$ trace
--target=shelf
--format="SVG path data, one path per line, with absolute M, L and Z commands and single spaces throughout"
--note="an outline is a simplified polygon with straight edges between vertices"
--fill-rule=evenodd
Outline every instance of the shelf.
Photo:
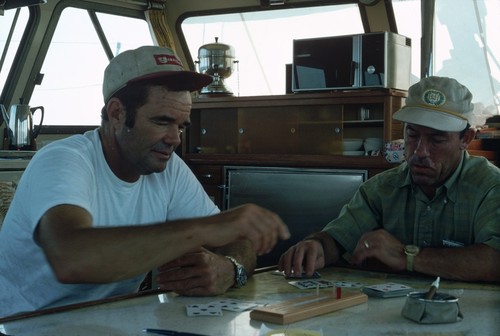
M 333 100 L 341 104 L 346 102 L 350 103 L 367 104 L 380 101 L 380 98 L 391 96 L 404 99 L 407 95 L 407 91 L 380 88 L 378 89 L 356 90 L 339 90 L 316 93 L 298 93 L 282 95 L 262 96 L 248 96 L 238 97 L 234 96 L 208 97 L 197 97 L 193 98 L 193 108 L 206 108 L 247 107 L 270 106 L 276 105 L 281 106 L 291 106 L 300 104 L 311 105 L 331 104 Z
M 392 120 L 392 114 L 402 106 L 406 92 L 378 88 L 377 90 L 352 90 L 339 92 L 305 93 L 276 96 L 254 97 L 213 97 L 197 98 L 193 100 L 191 118 L 192 126 L 187 130 L 183 143 L 183 154 L 276 154 L 321 155 L 342 154 L 342 138 L 382 138 L 386 142 L 402 137 L 402 125 Z
M 199 97 L 193 99 L 191 118 L 192 124 L 183 135 L 181 154 L 191 167 L 212 164 L 219 166 L 230 164 L 318 167 L 367 168 L 375 172 L 384 170 L 392 166 L 381 157 L 343 155 L 343 138 L 383 138 L 384 142 L 403 137 L 402 123 L 392 120 L 392 114 L 403 106 L 407 92 L 387 89 L 374 89 L 372 90 L 350 90 L 315 93 L 302 93 L 272 96 L 246 97 Z
M 369 124 L 379 124 L 384 122 L 385 121 L 381 119 L 379 120 L 344 120 L 343 123 L 346 124 Z
M 355 168 L 379 170 L 385 170 L 396 166 L 397 164 L 388 163 L 382 156 L 353 156 L 331 155 L 307 155 L 285 154 L 186 154 L 183 158 L 188 164 L 199 165 L 216 165 L 220 166 L 231 165 L 267 165 L 287 167 L 287 166 L 300 167 L 314 167 L 321 168 L 325 167 L 346 168 Z

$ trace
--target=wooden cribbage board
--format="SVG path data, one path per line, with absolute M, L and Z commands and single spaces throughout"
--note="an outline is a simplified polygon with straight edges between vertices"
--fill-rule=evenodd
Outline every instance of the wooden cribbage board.
M 366 294 L 359 292 L 353 292 L 351 293 L 343 291 L 341 298 L 337 299 L 335 293 L 330 293 L 315 295 L 310 295 L 280 302 L 263 307 L 256 308 L 250 312 L 250 319 L 259 320 L 279 324 L 287 324 L 313 317 L 367 302 L 368 298 Z

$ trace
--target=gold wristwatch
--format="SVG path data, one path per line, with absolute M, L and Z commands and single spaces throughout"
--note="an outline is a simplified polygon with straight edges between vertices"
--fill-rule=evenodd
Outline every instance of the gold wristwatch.
M 415 245 L 406 245 L 404 249 L 404 253 L 406 254 L 406 270 L 409 271 L 414 271 L 414 257 L 416 257 L 420 251 L 419 247 Z

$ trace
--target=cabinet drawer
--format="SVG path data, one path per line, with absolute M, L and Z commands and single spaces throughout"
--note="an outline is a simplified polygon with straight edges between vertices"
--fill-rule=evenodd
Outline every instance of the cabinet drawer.
M 200 166 L 196 165 L 191 167 L 191 169 L 202 185 L 208 184 L 212 184 L 217 185 L 223 184 L 222 177 L 222 170 L 221 166 Z
M 205 184 L 203 186 L 206 192 L 209 196 L 212 201 L 220 208 L 218 209 L 223 209 L 223 189 L 218 185 L 211 185 Z

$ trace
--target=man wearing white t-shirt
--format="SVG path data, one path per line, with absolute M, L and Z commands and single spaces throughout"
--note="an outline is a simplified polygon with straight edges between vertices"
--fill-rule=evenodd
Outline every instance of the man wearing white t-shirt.
M 31 311 L 131 293 L 137 290 L 147 273 L 153 269 L 159 270 L 155 280 L 161 289 L 174 291 L 183 295 L 217 295 L 232 287 L 242 286 L 255 267 L 255 255 L 269 252 L 278 239 L 288 239 L 289 231 L 277 215 L 255 205 L 248 205 L 220 213 L 189 169 L 173 150 L 180 144 L 180 134 L 190 123 L 191 93 L 212 82 L 211 77 L 183 69 L 180 61 L 171 49 L 150 46 L 124 52 L 113 59 L 105 71 L 103 88 L 104 102 L 101 126 L 95 130 L 54 142 L 44 147 L 34 156 L 21 179 L 0 233 L 0 317 Z

